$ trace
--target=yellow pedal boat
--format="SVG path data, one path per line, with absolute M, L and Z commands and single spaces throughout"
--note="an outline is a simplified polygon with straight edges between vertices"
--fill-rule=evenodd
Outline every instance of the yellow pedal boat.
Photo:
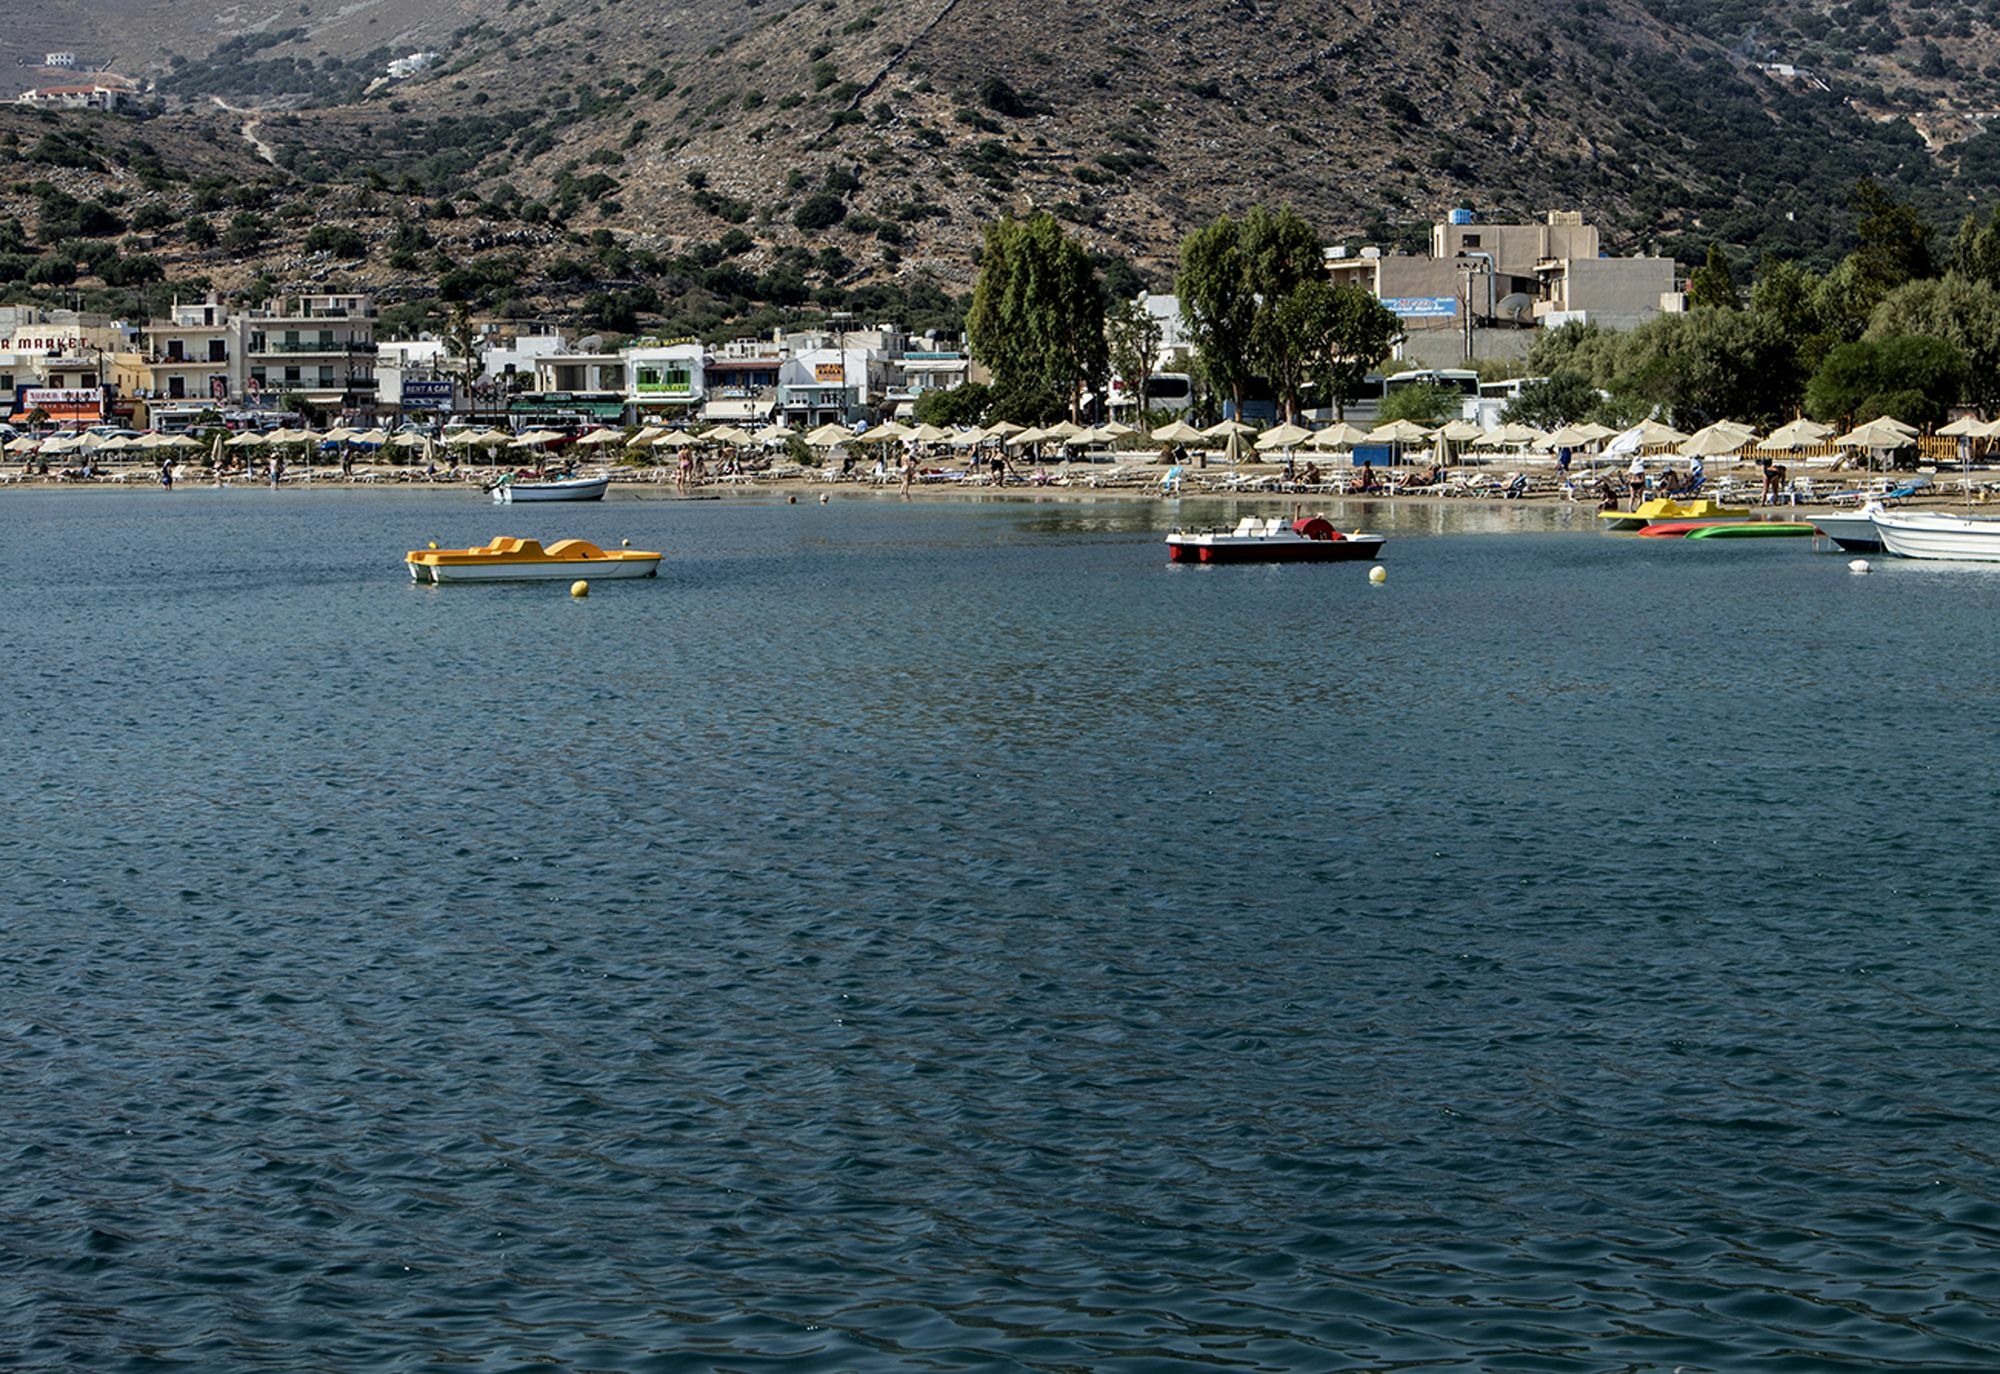
M 1682 502 L 1667 498 L 1656 498 L 1645 502 L 1633 511 L 1599 511 L 1597 519 L 1606 522 L 1604 528 L 1615 530 L 1638 530 L 1655 523 L 1700 520 L 1742 519 L 1750 515 L 1748 508 L 1732 508 L 1704 499 Z
M 544 548 L 538 540 L 496 536 L 485 546 L 463 549 L 429 549 L 409 551 L 405 559 L 414 581 L 432 583 L 575 578 L 631 578 L 656 576 L 661 553 L 624 549 L 606 551 L 587 541 L 566 538 Z

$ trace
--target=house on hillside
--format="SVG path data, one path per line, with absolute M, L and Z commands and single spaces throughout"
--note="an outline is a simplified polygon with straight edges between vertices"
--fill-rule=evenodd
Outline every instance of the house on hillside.
M 115 111 L 134 103 L 137 97 L 131 89 L 109 84 L 47 86 L 30 90 L 17 97 L 18 103 L 41 109 L 87 109 Z

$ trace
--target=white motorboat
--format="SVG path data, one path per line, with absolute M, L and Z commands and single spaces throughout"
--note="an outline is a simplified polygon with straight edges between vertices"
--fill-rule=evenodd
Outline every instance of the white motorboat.
M 1882 548 L 1882 541 L 1874 523 L 1873 516 L 1884 508 L 1878 503 L 1871 502 L 1852 514 L 1821 514 L 1811 517 L 1810 522 L 1815 530 L 1845 551 L 1874 551 Z
M 504 477 L 493 487 L 493 499 L 498 503 L 513 503 L 535 501 L 586 501 L 603 499 L 611 479 L 608 474 L 595 477 L 583 477 L 538 481 L 519 481 Z
M 1961 561 L 2000 562 L 2000 518 L 1965 516 L 1934 512 L 1897 512 L 1876 509 L 1870 518 L 1885 551 L 1897 556 L 1918 559 Z

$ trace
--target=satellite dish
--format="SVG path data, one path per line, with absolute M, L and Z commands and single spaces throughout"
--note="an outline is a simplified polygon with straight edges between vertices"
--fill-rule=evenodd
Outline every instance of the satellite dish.
M 1525 293 L 1509 293 L 1498 301 L 1496 311 L 1518 323 L 1526 323 L 1532 311 L 1533 299 Z

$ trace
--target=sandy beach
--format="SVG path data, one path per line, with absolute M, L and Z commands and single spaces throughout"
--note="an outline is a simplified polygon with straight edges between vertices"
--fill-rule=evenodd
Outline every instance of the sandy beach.
M 1176 480 L 1169 465 L 1073 464 L 1064 471 L 1026 469 L 1002 486 L 984 478 L 932 477 L 913 484 L 906 498 L 917 501 L 1156 501 L 1162 504 L 1218 500 L 1274 506 L 1469 505 L 1596 512 L 1600 500 L 1580 482 L 1565 491 L 1552 463 L 1456 470 L 1454 490 L 1399 490 L 1403 470 L 1375 474 L 1382 490 L 1364 491 L 1352 486 L 1356 469 L 1325 469 L 1322 483 L 1286 482 L 1282 464 L 1184 467 Z M 1703 495 L 1772 516 L 1858 506 L 1865 497 L 1923 481 L 1918 490 L 1895 498 L 1896 504 L 1920 508 L 1999 507 L 2000 471 L 1883 473 L 1819 471 L 1810 480 L 1812 486 L 1771 505 L 1760 505 L 1761 478 L 1758 467 L 1747 464 L 1723 474 Z M 606 500 L 854 499 L 905 500 L 900 480 L 877 480 L 858 467 L 854 476 L 829 481 L 819 469 L 709 477 L 682 493 L 663 470 L 615 471 Z M 335 467 L 287 472 L 279 485 L 286 492 L 323 489 L 480 494 L 492 470 L 461 467 L 455 476 L 387 465 L 361 468 L 343 477 Z M 85 480 L 58 474 L 25 475 L 16 468 L 0 471 L 0 492 L 56 491 L 170 495 L 151 465 L 129 465 Z M 269 479 L 234 473 L 225 477 L 177 475 L 173 490 L 270 489 Z M 1528 477 L 1527 490 L 1517 497 L 1501 493 L 1517 473 Z

